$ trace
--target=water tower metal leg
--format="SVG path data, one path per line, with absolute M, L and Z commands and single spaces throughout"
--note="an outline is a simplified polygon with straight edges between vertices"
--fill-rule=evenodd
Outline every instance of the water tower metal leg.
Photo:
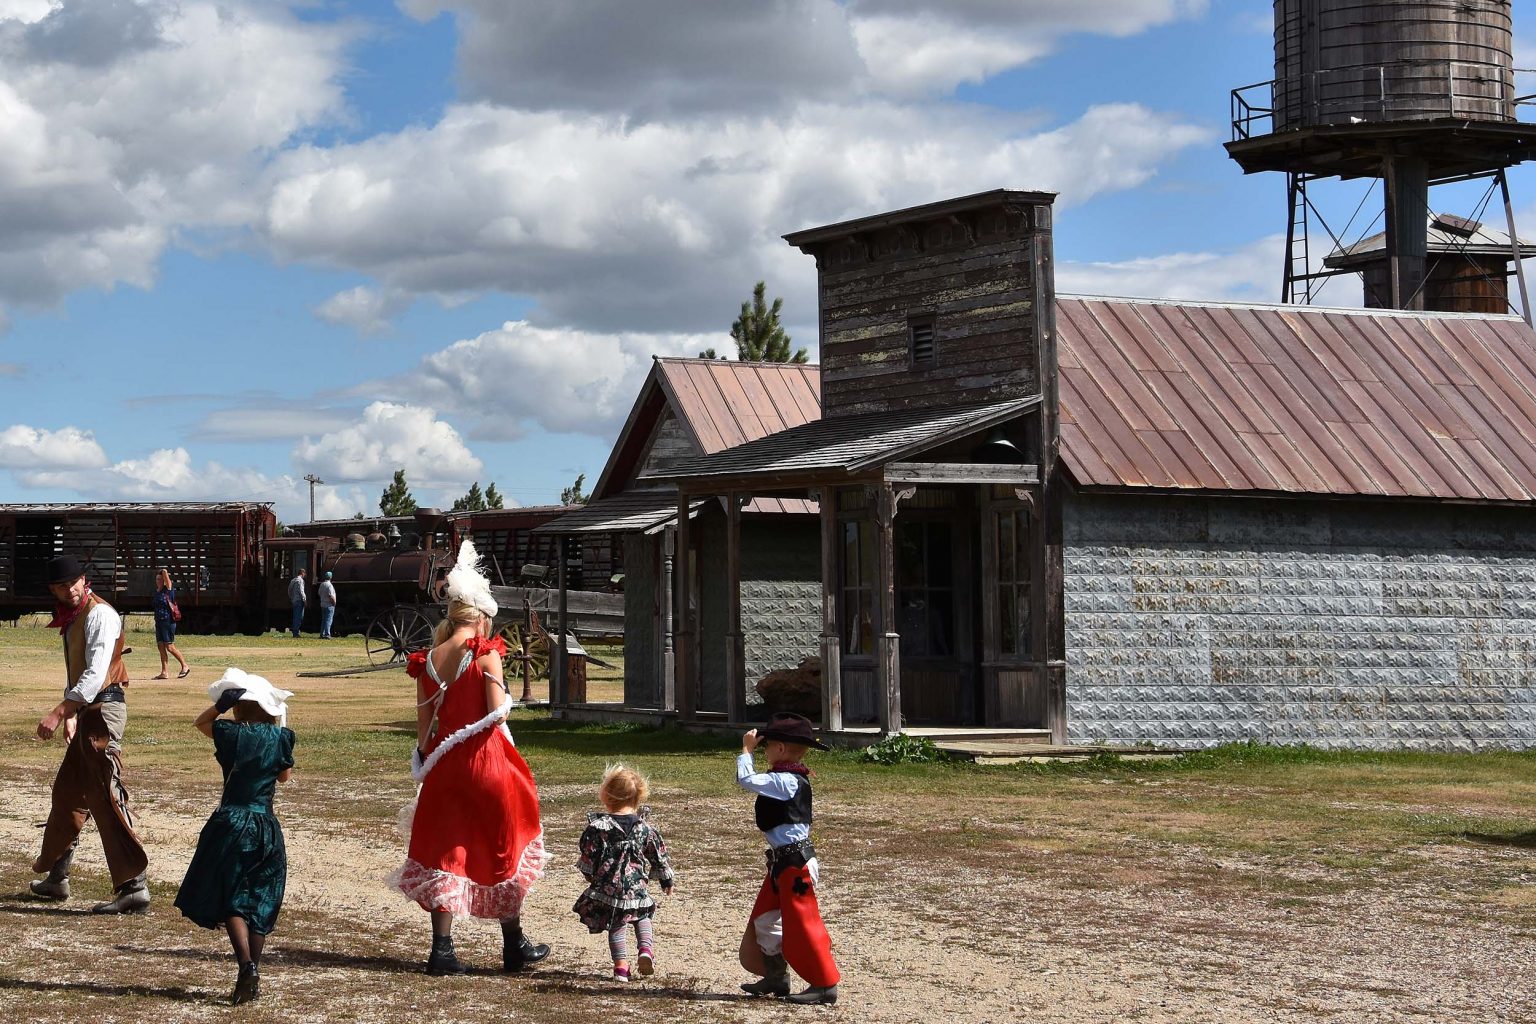
M 1521 242 L 1517 232 L 1505 170 L 1501 168 L 1496 173 L 1497 182 L 1500 189 L 1505 210 L 1507 229 L 1511 243 L 1511 256 L 1514 264 L 1519 290 L 1522 314 L 1528 324 L 1533 324 L 1533 316 L 1529 301 L 1527 282 L 1523 264 L 1523 258 Z
M 1389 157 L 1383 162 L 1390 305 L 1396 309 L 1424 309 L 1423 288 L 1426 273 L 1428 241 L 1428 178 L 1427 165 L 1424 160 L 1411 157 Z

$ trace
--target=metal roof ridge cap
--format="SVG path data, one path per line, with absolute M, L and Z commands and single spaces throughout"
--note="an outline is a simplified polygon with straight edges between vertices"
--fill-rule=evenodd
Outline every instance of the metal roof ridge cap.
M 1056 296 L 1057 302 L 1069 300 L 1133 303 L 1137 304 L 1270 310 L 1301 313 L 1333 313 L 1372 316 L 1385 316 L 1400 319 L 1492 320 L 1524 322 L 1524 318 L 1517 314 L 1472 313 L 1406 310 L 1359 307 L 1343 307 L 1212 299 L 1191 299 L 1089 294 L 1060 294 Z

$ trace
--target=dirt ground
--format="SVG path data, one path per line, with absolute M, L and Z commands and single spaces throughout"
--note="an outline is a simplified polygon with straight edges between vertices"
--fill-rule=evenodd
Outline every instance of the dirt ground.
M 0 628 L 0 939 L 0 1012 L 7 1020 L 172 1022 L 218 1020 L 351 1021 L 590 1020 L 777 1021 L 792 1017 L 888 1022 L 1536 1021 L 1536 760 L 1526 757 L 1320 764 L 1140 774 L 1106 769 L 1058 773 L 946 767 L 876 769 L 829 757 L 817 777 L 818 842 L 823 858 L 822 899 L 844 980 L 836 1008 L 793 1009 L 740 996 L 735 950 L 761 866 L 746 799 L 730 784 L 730 742 L 661 741 L 632 732 L 554 727 L 525 711 L 511 725 L 540 780 L 552 866 L 524 910 L 527 932 L 555 949 L 542 969 L 511 978 L 496 973 L 500 940 L 492 924 L 460 924 L 459 952 L 481 970 L 461 979 L 428 979 L 419 972 L 428 942 L 425 915 L 382 884 L 404 853 L 394 813 L 408 799 L 411 692 L 402 673 L 334 679 L 297 678 L 295 672 L 356 661 L 348 642 L 185 639 L 198 668 L 187 681 L 146 682 L 158 668 L 147 636 L 134 641 L 127 773 L 150 852 L 154 908 L 143 918 L 94 918 L 87 911 L 109 889 L 93 831 L 83 839 L 71 901 L 46 905 L 25 894 L 60 746 L 28 738 L 61 687 L 56 639 Z M 299 772 L 278 798 L 290 855 L 288 899 L 263 965 L 263 998 L 237 1010 L 224 1004 L 235 974 L 223 935 L 190 926 L 170 905 L 203 823 L 218 801 L 218 770 L 190 724 L 223 664 L 239 664 L 293 690 Z M 573 848 L 603 762 L 621 757 L 641 765 L 656 783 L 652 800 L 681 878 L 658 918 L 658 975 L 623 988 L 608 982 L 602 937 L 587 935 L 568 909 L 581 889 Z

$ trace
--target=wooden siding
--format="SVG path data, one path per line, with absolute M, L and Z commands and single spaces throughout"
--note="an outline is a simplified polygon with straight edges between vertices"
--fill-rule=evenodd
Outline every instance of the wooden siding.
M 699 449 L 672 411 L 668 408 L 663 413 L 647 443 L 645 455 L 636 475 L 637 479 L 666 475 L 669 470 L 680 462 L 701 454 Z
M 855 241 L 831 243 L 819 251 L 823 404 L 826 416 L 979 403 L 1038 394 L 1036 335 L 1038 315 L 1030 270 L 1036 231 L 1028 208 L 1001 207 L 974 214 L 963 231 L 939 224 L 889 229 L 862 246 Z M 931 367 L 910 367 L 908 317 L 932 315 L 935 329 L 936 356 Z

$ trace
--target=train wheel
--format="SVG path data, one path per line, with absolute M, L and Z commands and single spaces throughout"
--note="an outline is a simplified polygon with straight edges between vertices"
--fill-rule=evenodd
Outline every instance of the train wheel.
M 533 693 L 521 690 L 524 661 L 528 663 L 530 687 L 534 682 L 542 682 L 547 679 L 549 668 L 549 637 L 537 624 L 530 628 L 520 621 L 513 621 L 502 627 L 498 634 L 507 644 L 507 653 L 503 660 L 504 677 L 512 693 L 521 693 L 524 701 L 533 699 Z M 527 655 L 523 654 L 525 634 L 527 638 Z
M 431 644 L 433 624 L 426 614 L 419 608 L 407 605 L 397 605 L 378 614 L 370 621 L 365 634 L 365 644 L 370 663 L 377 665 L 404 661 L 411 653 L 428 648 Z

